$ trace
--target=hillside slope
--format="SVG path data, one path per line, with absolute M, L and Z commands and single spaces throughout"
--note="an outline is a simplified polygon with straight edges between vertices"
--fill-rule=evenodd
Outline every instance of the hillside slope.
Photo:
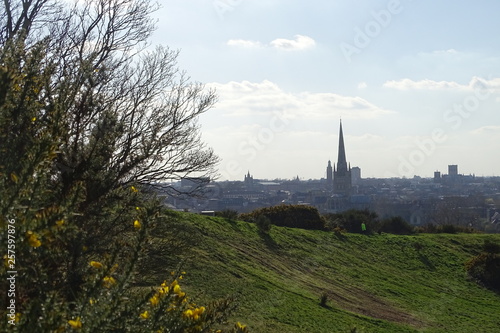
M 162 281 L 179 260 L 183 260 L 182 270 L 187 272 L 184 284 L 191 295 L 201 294 L 196 299 L 206 300 L 232 295 L 238 295 L 239 308 L 234 319 L 247 323 L 253 332 L 348 332 L 354 328 L 367 332 L 498 332 L 500 328 L 500 295 L 482 288 L 468 279 L 464 270 L 464 262 L 478 254 L 485 238 L 500 243 L 500 235 L 432 235 L 398 236 L 386 234 L 369 236 L 352 234 L 338 236 L 330 232 L 273 227 L 268 235 L 261 235 L 254 224 L 218 218 L 171 212 L 170 223 L 154 230 L 153 248 L 143 270 L 145 282 L 155 284 Z M 321 294 L 328 295 L 327 306 L 320 306 Z

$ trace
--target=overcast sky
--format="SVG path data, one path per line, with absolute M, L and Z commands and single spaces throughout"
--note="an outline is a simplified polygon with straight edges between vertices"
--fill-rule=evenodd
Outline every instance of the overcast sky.
M 339 122 L 342 118 L 347 161 L 361 168 L 361 177 L 432 177 L 436 169 L 446 175 L 449 164 L 458 164 L 458 173 L 482 176 L 500 176 L 500 1 L 356 0 L 161 0 L 163 8 L 154 15 L 160 20 L 152 44 L 163 44 L 180 50 L 179 65 L 193 79 L 216 89 L 219 99 L 217 105 L 200 118 L 203 139 L 222 159 L 219 166 L 221 179 L 242 180 L 247 171 L 259 179 L 291 178 L 312 179 L 325 178 L 327 161 L 337 162 Z

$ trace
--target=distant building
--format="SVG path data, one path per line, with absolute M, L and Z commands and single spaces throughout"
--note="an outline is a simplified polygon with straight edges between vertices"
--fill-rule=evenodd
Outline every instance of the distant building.
M 435 171 L 434 174 L 434 182 L 438 183 L 441 182 L 441 172 L 439 171 Z
M 342 122 L 340 120 L 339 140 L 338 157 L 337 164 L 333 169 L 333 192 L 336 194 L 347 196 L 351 195 L 352 185 L 351 170 L 350 165 L 348 166 L 346 159 L 344 142 L 342 126 Z
M 458 165 L 448 165 L 448 175 L 451 177 L 457 177 L 458 175 Z
M 351 176 L 352 184 L 355 185 L 359 184 L 361 180 L 361 169 L 358 167 L 352 167 L 351 170 Z
M 327 187 L 330 191 L 333 187 L 333 169 L 331 163 L 331 162 L 329 159 L 326 171 L 326 173 Z
M 247 174 L 248 175 L 244 175 L 244 183 L 247 188 L 250 187 L 252 187 L 254 182 L 253 176 L 250 175 L 249 170 Z

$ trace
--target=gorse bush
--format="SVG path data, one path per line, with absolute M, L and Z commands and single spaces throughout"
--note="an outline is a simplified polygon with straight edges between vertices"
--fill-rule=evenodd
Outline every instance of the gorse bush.
M 366 233 L 372 233 L 378 229 L 378 223 L 377 214 L 368 210 L 360 210 L 352 209 L 344 212 L 331 214 L 326 214 L 325 217 L 330 230 L 344 230 L 350 233 L 363 233 L 362 224 L 364 224 L 366 228 Z
M 258 228 L 259 232 L 263 233 L 264 234 L 268 234 L 270 231 L 272 226 L 271 221 L 271 220 L 264 215 L 261 215 L 256 217 L 255 221 L 254 221 Z
M 109 236 L 108 241 L 115 241 L 117 245 L 110 245 L 107 251 L 96 252 L 85 246 L 81 250 L 80 260 L 76 264 L 72 264 L 73 256 L 67 243 L 74 239 L 74 234 L 79 232 L 72 218 L 57 220 L 53 226 L 47 227 L 46 219 L 51 219 L 50 212 L 30 214 L 23 210 L 21 215 L 14 207 L 9 213 L 9 219 L 4 222 L 16 227 L 16 256 L 14 261 L 7 261 L 3 270 L 15 268 L 17 272 L 15 290 L 16 294 L 15 311 L 12 317 L 7 316 L 11 321 L 3 321 L 2 326 L 10 326 L 11 331 L 28 332 L 60 332 L 77 330 L 83 332 L 157 332 L 216 332 L 215 325 L 223 323 L 234 309 L 234 302 L 230 298 L 214 302 L 205 306 L 196 306 L 181 289 L 180 283 L 182 276 L 173 276 L 170 281 L 164 281 L 158 287 L 148 288 L 134 288 L 133 285 L 141 279 L 138 263 L 148 237 L 148 231 L 152 223 L 161 221 L 160 210 L 154 211 L 155 204 L 149 203 L 150 207 L 131 207 L 127 229 L 121 236 Z M 247 332 L 245 325 L 238 324 L 229 332 Z M 53 207 L 50 211 L 55 212 L 61 211 Z M 77 280 L 69 278 L 78 276 Z
M 302 205 L 277 205 L 279 206 L 266 207 L 255 210 L 250 213 L 245 213 L 240 215 L 240 219 L 250 222 L 255 222 L 259 217 L 263 216 L 270 220 L 271 224 L 278 226 L 296 228 L 319 230 L 325 230 L 325 219 L 319 214 L 318 210 L 314 207 Z
M 485 286 L 496 290 L 500 292 L 500 254 L 488 253 L 483 252 L 466 263 L 466 269 L 469 275 L 478 281 Z
M 224 210 L 215 212 L 215 216 L 220 217 L 226 218 L 231 220 L 235 220 L 237 219 L 239 214 L 238 213 L 236 210 L 226 209 Z
M 466 262 L 465 267 L 469 275 L 483 285 L 500 292 L 500 247 L 499 245 L 488 240 L 485 240 L 483 247 L 483 252 Z
M 414 232 L 414 227 L 412 226 L 401 217 L 397 216 L 398 217 L 387 218 L 389 219 L 383 219 L 378 227 L 379 231 L 388 233 L 404 235 L 411 234 Z
M 483 246 L 483 251 L 487 253 L 496 254 L 500 254 L 500 244 L 497 243 L 490 240 L 485 240 Z
M 160 47 L 140 56 L 142 44 L 152 31 L 149 15 L 155 8 L 150 1 L 120 0 L 88 0 L 73 4 L 48 0 L 6 1 L 0 2 L 0 112 L 0 240 L 9 247 L 2 266 L 0 287 L 10 293 L 1 300 L 2 331 L 33 332 L 216 332 L 235 307 L 230 297 L 204 306 L 195 305 L 181 289 L 179 276 L 156 282 L 156 288 L 144 287 L 140 263 L 145 254 L 152 236 L 150 232 L 170 222 L 158 200 L 146 190 L 147 185 L 168 179 L 186 177 L 193 173 L 210 174 L 217 157 L 200 142 L 195 122 L 198 115 L 209 109 L 216 98 L 212 92 L 204 93 L 202 87 L 177 76 L 176 53 Z M 242 332 L 248 329 L 243 325 L 237 324 L 225 331 Z M 168 247 L 163 255 L 169 257 Z

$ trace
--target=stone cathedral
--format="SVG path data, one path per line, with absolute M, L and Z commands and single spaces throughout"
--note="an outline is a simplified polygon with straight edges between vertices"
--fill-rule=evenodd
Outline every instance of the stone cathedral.
M 329 187 L 333 189 L 333 193 L 346 196 L 350 196 L 352 188 L 351 171 L 350 162 L 348 166 L 346 159 L 345 148 L 343 134 L 342 123 L 340 120 L 339 140 L 338 157 L 337 164 L 334 164 L 332 169 L 331 161 L 328 161 L 327 172 L 327 182 Z

